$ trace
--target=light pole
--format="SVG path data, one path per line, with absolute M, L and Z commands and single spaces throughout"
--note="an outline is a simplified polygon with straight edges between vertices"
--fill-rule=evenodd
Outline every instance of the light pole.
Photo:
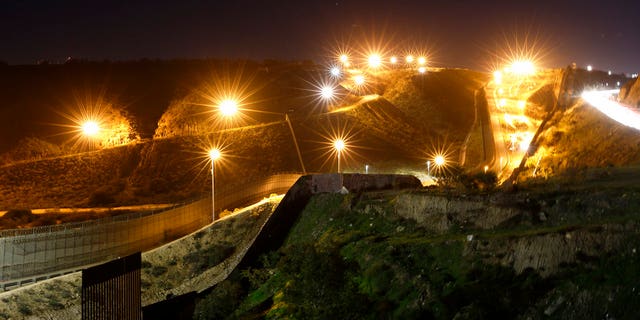
M 215 148 L 209 151 L 209 155 L 211 162 L 211 175 L 212 179 L 211 184 L 211 189 L 212 195 L 211 193 L 212 201 L 212 222 L 215 221 L 215 161 L 220 158 L 221 154 L 219 150 Z
M 367 163 L 365 166 L 365 174 L 368 174 L 369 169 L 369 165 Z
M 288 125 L 293 138 L 294 143 L 298 156 L 300 164 L 302 168 L 304 174 L 306 175 L 306 170 L 304 165 L 299 147 L 297 141 L 291 122 L 289 117 L 287 113 L 285 113 L 285 119 Z
M 428 176 L 428 177 L 432 176 L 430 174 L 431 161 L 429 160 L 425 163 L 427 164 Z
M 336 139 L 334 142 L 334 147 L 337 153 L 337 161 L 338 173 L 341 173 L 340 162 L 341 155 L 341 151 L 345 148 L 345 143 L 343 139 Z

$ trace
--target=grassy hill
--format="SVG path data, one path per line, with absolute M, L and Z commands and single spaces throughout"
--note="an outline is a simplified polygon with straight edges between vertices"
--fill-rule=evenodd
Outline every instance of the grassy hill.
M 428 191 L 395 191 L 342 194 L 320 194 L 312 197 L 280 248 L 264 253 L 257 263 L 234 273 L 199 301 L 195 309 L 194 319 L 277 319 L 281 318 L 406 319 L 530 318 L 595 319 L 605 313 L 616 318 L 634 318 L 628 306 L 640 303 L 637 290 L 640 261 L 636 252 L 640 239 L 635 231 L 639 223 L 637 189 L 632 183 L 620 188 L 601 190 L 596 187 L 577 192 L 535 188 L 518 193 L 462 196 Z M 615 198 L 622 192 L 627 197 Z

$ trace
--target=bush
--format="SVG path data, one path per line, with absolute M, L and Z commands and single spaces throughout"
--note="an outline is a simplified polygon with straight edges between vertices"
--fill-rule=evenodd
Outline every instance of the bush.
M 115 198 L 111 191 L 102 189 L 104 190 L 98 190 L 92 194 L 91 195 L 89 199 L 89 203 L 87 203 L 91 206 L 104 206 L 109 205 L 115 203 Z
M 237 308 L 242 298 L 246 293 L 239 283 L 229 280 L 225 280 L 214 288 L 206 297 L 196 303 L 193 319 L 226 319 Z

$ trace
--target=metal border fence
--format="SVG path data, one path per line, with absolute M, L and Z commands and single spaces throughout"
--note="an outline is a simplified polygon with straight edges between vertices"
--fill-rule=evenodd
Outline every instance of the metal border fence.
M 140 251 L 146 251 L 198 230 L 212 221 L 211 197 L 207 197 L 190 203 L 163 210 L 127 214 L 91 221 L 24 229 L 7 230 L 0 232 L 0 292 L 29 283 L 61 274 L 79 270 L 85 267 L 108 261 Z M 257 201 L 270 194 L 286 192 L 300 176 L 300 174 L 280 174 L 253 180 L 249 183 L 230 187 L 222 186 L 216 189 L 216 211 L 233 208 Z

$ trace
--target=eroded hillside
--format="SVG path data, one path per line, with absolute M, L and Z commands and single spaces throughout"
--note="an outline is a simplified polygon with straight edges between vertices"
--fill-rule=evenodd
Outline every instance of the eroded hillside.
M 321 194 L 313 197 L 279 249 L 264 253 L 257 263 L 244 270 L 237 270 L 196 305 L 194 318 L 276 318 L 291 317 L 441 319 L 486 317 L 495 318 L 542 319 L 548 317 L 567 319 L 582 319 L 604 314 L 617 318 L 634 317 L 628 306 L 640 303 L 638 294 L 640 259 L 637 253 L 640 238 L 635 230 L 639 227 L 637 187 L 630 184 L 623 187 L 601 190 L 595 188 L 579 191 L 532 189 L 510 194 L 464 195 L 421 190 L 399 192 L 392 191 L 347 194 Z

